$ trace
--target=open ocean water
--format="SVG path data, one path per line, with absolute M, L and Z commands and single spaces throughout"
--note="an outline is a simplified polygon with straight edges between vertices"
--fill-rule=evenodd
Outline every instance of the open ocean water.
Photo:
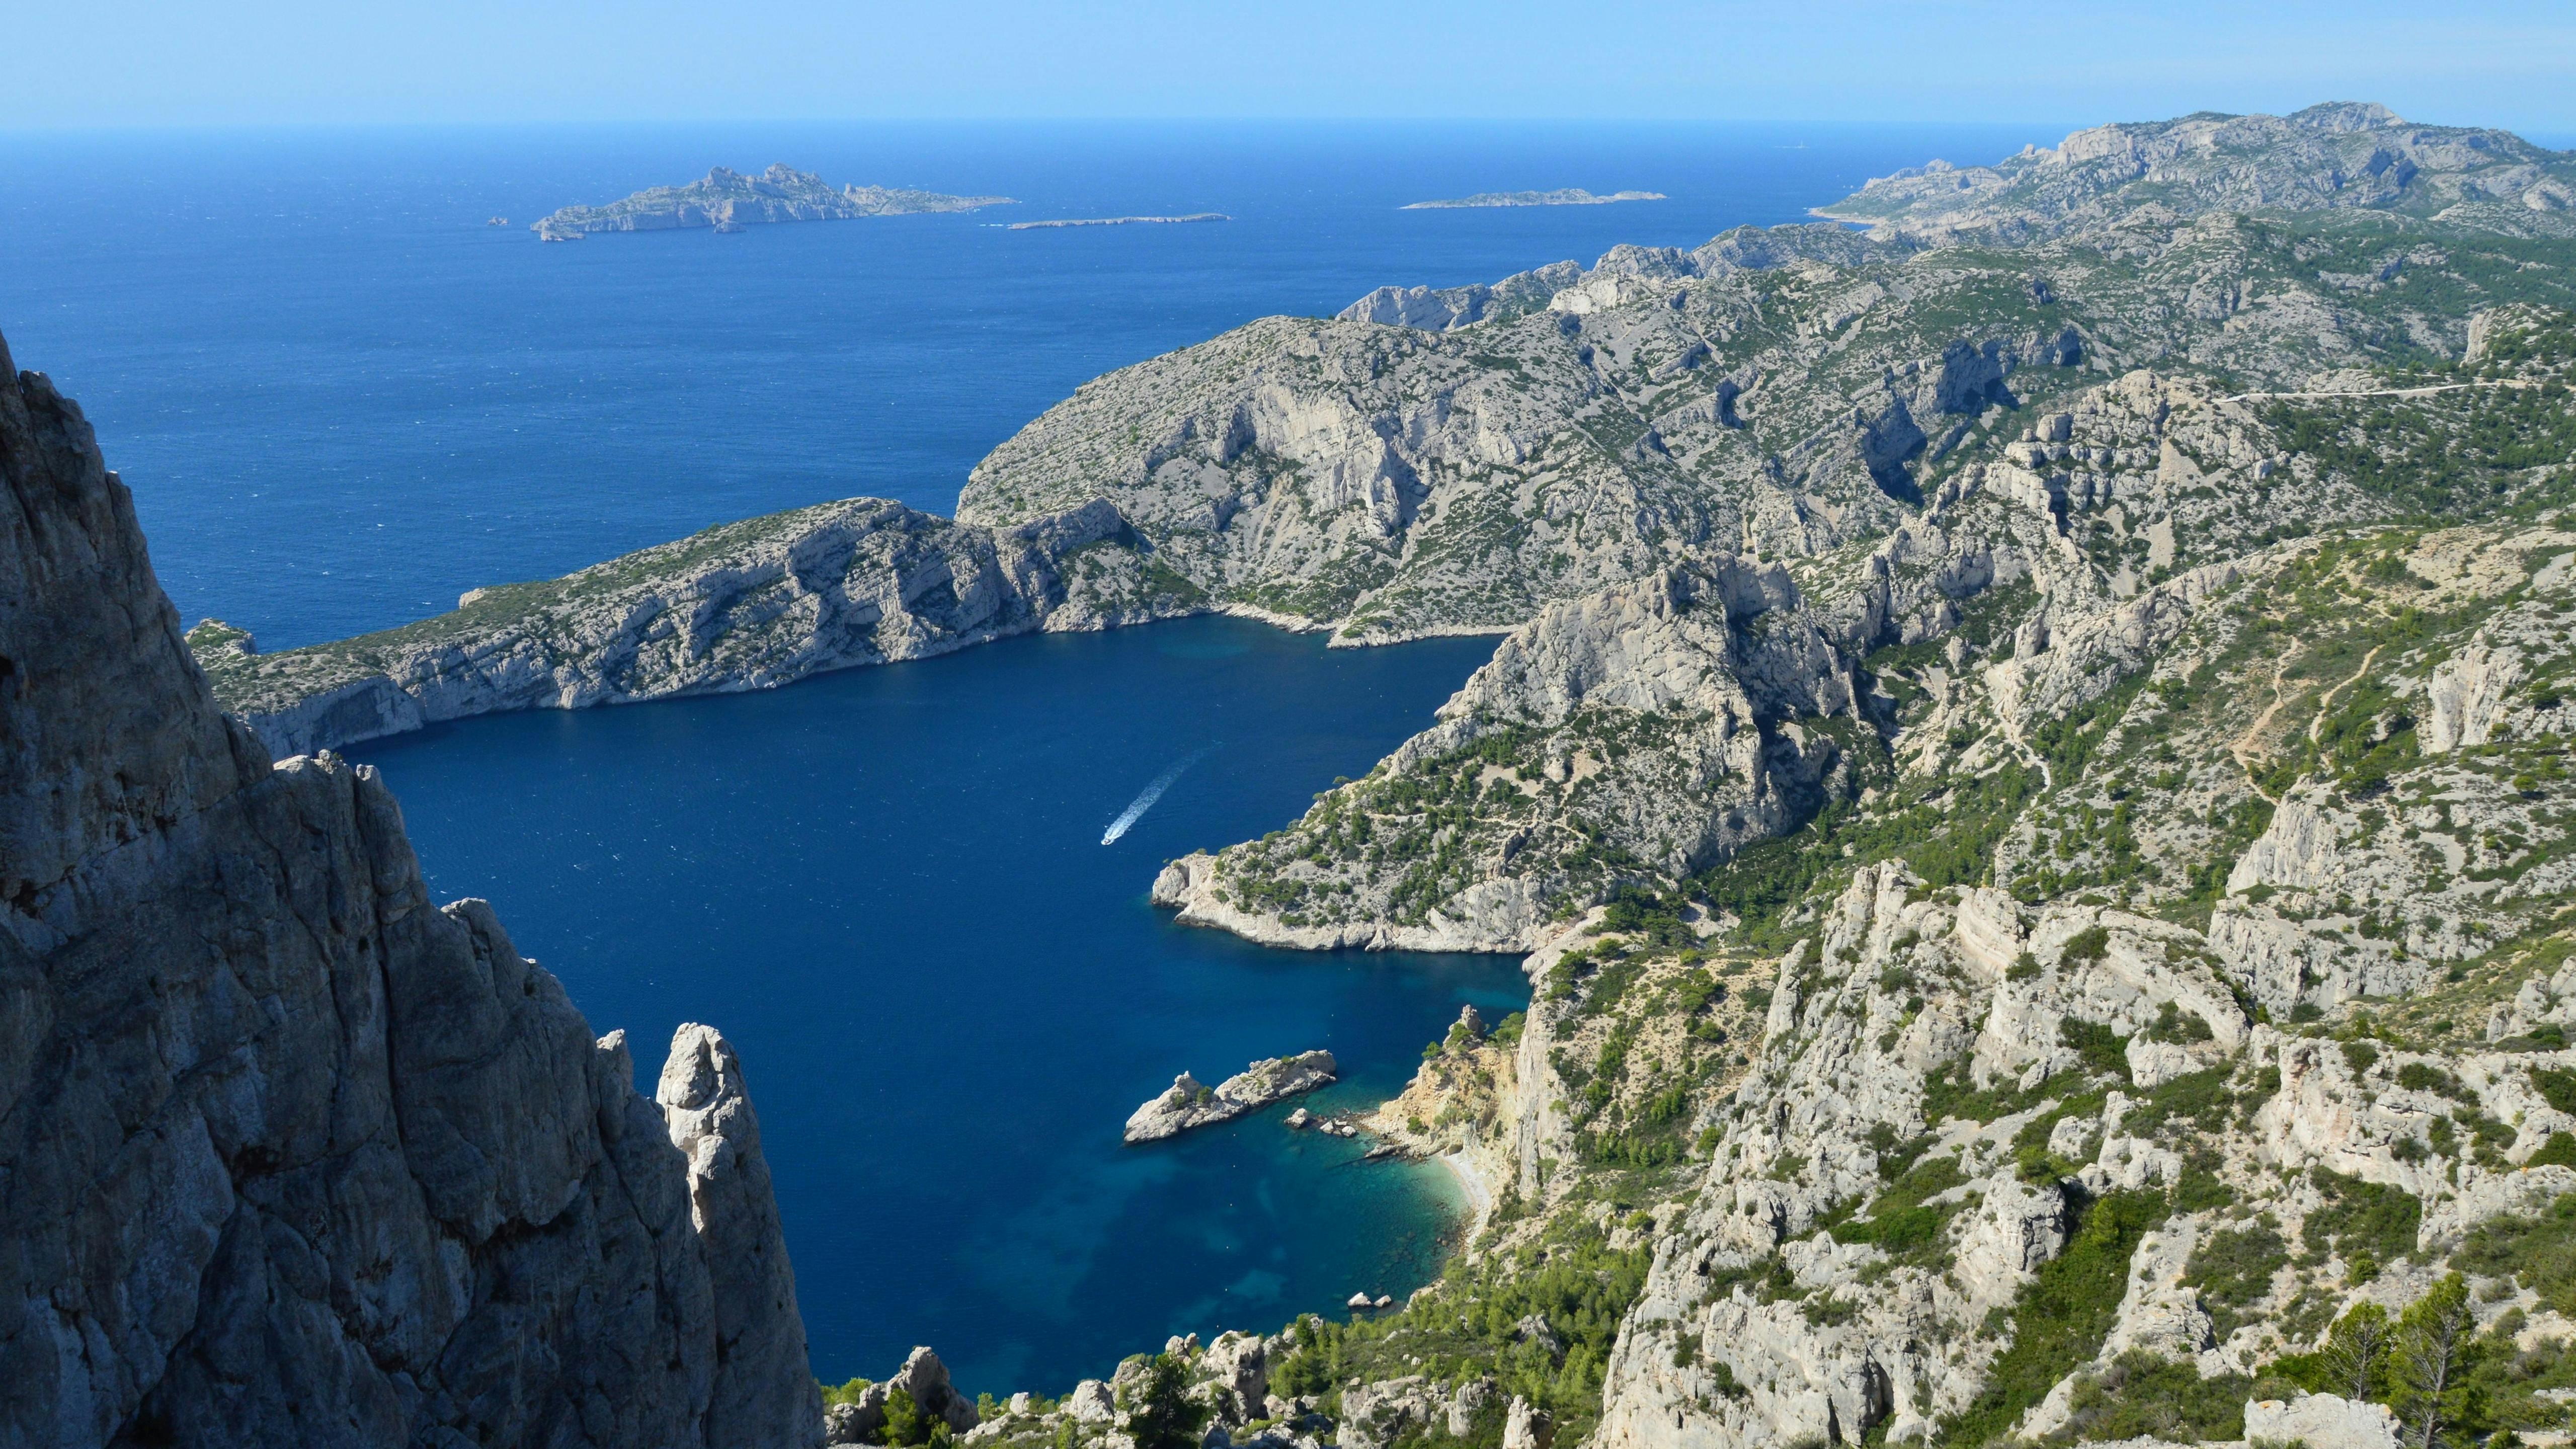
M 748 125 L 721 127 L 0 134 L 0 334 L 82 403 L 137 499 L 161 578 L 186 618 L 224 616 L 280 648 L 423 618 L 479 585 L 557 574 L 718 522 L 834 497 L 874 493 L 944 513 L 981 455 L 1087 378 L 1269 313 L 1328 314 L 1380 283 L 1464 284 L 1629 242 L 1690 247 L 1735 224 L 1787 222 L 1898 165 L 1992 160 L 2064 127 Z M 627 1027 L 648 1074 L 678 1021 L 713 1021 L 742 1048 L 778 1187 L 819 1375 L 882 1377 L 913 1343 L 935 1344 L 969 1390 L 1062 1389 L 1180 1331 L 1270 1327 L 1363 1290 L 1404 1294 L 1436 1271 L 1459 1199 L 1442 1169 L 1355 1163 L 1358 1148 L 1281 1129 L 1276 1111 L 1143 1150 L 1119 1145 L 1124 1115 L 1184 1067 L 1211 1082 L 1255 1056 L 1327 1046 L 1346 1069 L 1327 1101 L 1364 1105 L 1395 1089 L 1465 1001 L 1498 1016 L 1527 997 L 1508 959 L 1280 953 L 1172 925 L 1143 899 L 1162 859 L 1271 830 L 1413 732 L 1491 648 L 1471 638 L 1360 652 L 1214 618 L 1101 635 L 1015 640 L 924 663 L 834 675 L 767 694 L 471 721 L 361 748 L 399 794 L 435 895 L 491 897 L 521 949 L 561 975 L 597 1030 Z M 776 161 L 848 180 L 1021 198 L 987 213 L 535 242 L 526 224 L 559 205 Z M 1404 212 L 1410 200 L 1558 186 L 1666 191 L 1671 201 L 1588 207 Z M 1006 220 L 1211 211 L 1225 224 L 1007 232 Z M 1114 845 L 1100 835 L 1151 780 L 1204 750 Z

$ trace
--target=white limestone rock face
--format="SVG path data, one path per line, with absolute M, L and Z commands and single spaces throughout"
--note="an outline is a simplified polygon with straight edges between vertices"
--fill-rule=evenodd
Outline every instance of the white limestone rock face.
M 2524 672 L 2519 654 L 2511 649 L 2490 649 L 2482 639 L 2434 668 L 2427 686 L 2428 715 L 2423 730 L 2424 749 L 2436 754 L 2487 744 L 2512 689 L 2521 681 Z
M 920 1412 L 947 1424 L 955 1434 L 965 1435 L 979 1426 L 979 1412 L 975 1404 L 954 1387 L 945 1365 L 931 1348 L 924 1346 L 914 1348 L 897 1372 L 882 1382 L 871 1383 L 852 1403 L 833 1406 L 828 1421 L 830 1444 L 864 1444 L 879 1439 L 885 1424 L 887 1403 L 895 1389 L 906 1392 Z
M 216 707 L 150 570 L 128 492 L 104 466 L 80 410 L 0 352 L 0 740 L 0 1214 L 10 1225 L 0 1287 L 0 1441 L 54 1446 L 575 1445 L 812 1445 L 823 1431 L 785 1256 L 738 1080 L 710 1101 L 730 1162 L 697 1175 L 662 1110 L 635 1090 L 623 1037 L 595 1038 L 553 977 L 518 955 L 487 905 L 431 906 L 394 802 L 375 773 L 326 756 L 279 764 Z
M 2086 1197 L 2173 1186 L 2185 1169 L 2181 1153 L 2141 1132 L 2156 1083 L 2216 1066 L 2243 1073 L 2289 1049 L 2276 1032 L 2251 1024 L 2195 931 L 2096 905 L 2024 907 L 1993 889 L 1931 889 L 1892 862 L 1864 867 L 1813 924 L 1820 939 L 1781 963 L 1761 1055 L 1725 1114 L 1696 1201 L 1664 1237 L 1608 1365 L 1599 1443 L 1605 1449 L 1761 1449 L 1882 1432 L 1890 1443 L 1927 1441 L 1976 1398 L 2007 1340 L 1988 1326 L 2067 1245 Z M 2201 1227 L 2187 1216 L 2151 1228 L 2128 1266 L 2128 1288 L 2103 1360 L 2129 1348 L 2188 1358 L 2210 1351 L 2210 1318 L 2184 1280 Z M 1865 1225 L 1896 1178 L 1881 1154 L 1909 1141 L 1906 1173 L 1935 1172 L 1919 1202 L 1942 1211 L 1935 1251 L 1892 1257 L 1875 1242 L 1816 1231 L 1828 1214 Z M 1933 1076 L 1958 1072 L 1971 1084 L 2038 1098 L 1991 1120 L 1934 1120 L 1926 1105 Z M 2132 1047 L 2117 1069 L 2088 1065 L 2060 1028 L 2070 1021 L 2107 1029 Z M 2039 1085 L 2115 1070 L 2097 1109 L 2066 1110 Z M 2066 1421 L 2071 1378 L 2020 1427 L 2041 1436 Z M 2015 1146 L 2035 1123 L 2066 1177 L 2035 1171 Z M 2258 1117 L 2234 1151 L 2251 1152 L 2300 1135 Z M 2381 1087 L 2390 1135 L 2410 1106 L 2406 1093 Z M 2414 1170 L 2382 1146 L 2371 1172 Z M 2274 1113 L 2301 1088 L 2288 1070 Z
M 1603 841 L 1676 876 L 1782 832 L 1818 801 L 1819 782 L 1841 757 L 1830 734 L 1801 722 L 1850 712 L 1856 691 L 1840 632 L 1888 608 L 1883 580 L 1811 607 L 1785 569 L 1724 559 L 1549 605 L 1510 636 L 1440 711 L 1438 724 L 1402 744 L 1370 778 L 1337 788 L 1283 836 L 1177 862 L 1155 884 L 1156 900 L 1179 906 L 1183 922 L 1220 927 L 1266 943 L 1312 948 L 1529 951 L 1566 897 L 1593 888 L 1587 841 Z M 1438 839 L 1391 838 L 1379 852 L 1308 848 L 1353 814 L 1400 816 L 1404 808 L 1378 799 L 1460 770 L 1462 754 L 1480 749 L 1474 818 Z M 1455 858 L 1454 876 L 1435 902 L 1406 895 L 1414 863 L 1424 851 Z M 1975 574 L 1991 565 L 1983 554 L 1950 550 L 1939 566 Z
M 774 1192 L 738 1057 L 716 1029 L 688 1022 L 677 1029 L 656 1093 L 673 1144 L 687 1157 L 692 1220 L 708 1259 L 720 1361 L 767 1365 L 804 1361 L 806 1345 Z M 806 1433 L 821 1405 L 809 1373 L 805 1382 L 746 1377 L 719 1384 L 714 1413 L 748 1442 L 791 1443 Z M 921 1348 L 904 1368 L 922 1379 L 913 1396 L 935 1413 L 954 1406 L 957 1396 L 939 1397 L 947 1378 L 934 1355 Z M 959 1431 L 974 1424 L 971 1404 Z
M 1336 1080 L 1337 1064 L 1329 1051 L 1315 1050 L 1292 1056 L 1258 1061 L 1209 1090 L 1186 1071 L 1178 1076 L 1170 1089 L 1139 1107 L 1124 1126 L 1124 1139 L 1129 1145 L 1166 1138 L 1193 1128 L 1226 1121 L 1293 1096 L 1315 1090 Z
M 1553 1439 L 1553 1425 L 1547 1413 L 1532 1406 L 1522 1396 L 1515 1394 L 1508 1405 L 1502 1449 L 1550 1449 Z
M 2103 125 L 2071 133 L 2055 148 L 2032 147 L 1993 166 L 1954 167 L 1940 161 L 1875 180 L 1819 214 L 1875 224 L 1877 235 L 1927 241 L 1978 239 L 2024 241 L 2118 223 L 2131 216 L 2166 217 L 2263 209 L 2371 208 L 2519 235 L 2568 235 L 2565 199 L 2576 165 L 2509 132 L 2409 123 L 2381 105 L 2335 101 L 2284 116 L 2201 113 L 2175 120 Z
M 1117 1412 L 1115 1402 L 1107 1385 L 1102 1380 L 1086 1379 L 1079 1382 L 1064 1401 L 1064 1412 L 1076 1421 L 1088 1423 L 1105 1423 L 1115 1420 Z
M 2304 1394 L 2292 1400 L 2251 1400 L 2245 1406 L 2245 1430 L 2248 1442 L 2305 1443 L 2313 1449 L 2396 1449 L 2400 1434 L 2392 1411 L 2385 1405 L 2349 1400 L 2333 1394 Z

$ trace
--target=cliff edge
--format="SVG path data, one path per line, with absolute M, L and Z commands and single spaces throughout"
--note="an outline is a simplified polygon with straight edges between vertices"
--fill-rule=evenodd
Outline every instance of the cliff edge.
M 107 470 L 83 414 L 40 374 L 17 372 L 0 342 L 0 993 L 0 1416 L 0 1442 L 50 1445 L 806 1445 L 821 1441 L 821 1415 L 756 1125 L 730 1048 L 708 1027 L 682 1028 L 657 1103 L 637 1093 L 622 1033 L 596 1040 L 553 976 L 519 956 L 485 902 L 431 907 L 395 802 L 373 771 L 326 756 L 279 762 L 217 708 L 150 567 L 127 489 Z

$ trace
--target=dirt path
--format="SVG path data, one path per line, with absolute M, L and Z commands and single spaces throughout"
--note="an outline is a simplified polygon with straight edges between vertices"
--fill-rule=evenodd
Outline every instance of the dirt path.
M 2257 781 L 2254 746 L 2285 702 L 2281 691 L 2282 679 L 2291 656 L 2285 655 L 2276 662 L 2271 682 L 2273 698 L 2269 705 L 2229 747 L 2230 753 L 2247 776 L 2249 785 L 2258 796 L 2275 805 L 2279 803 L 2277 799 L 2264 791 Z
M 2361 664 L 2352 675 L 2327 690 L 2320 700 L 2308 731 L 2311 744 L 2318 743 L 2323 722 L 2335 696 L 2361 679 L 2367 672 L 2384 646 L 2373 646 L 2368 652 Z

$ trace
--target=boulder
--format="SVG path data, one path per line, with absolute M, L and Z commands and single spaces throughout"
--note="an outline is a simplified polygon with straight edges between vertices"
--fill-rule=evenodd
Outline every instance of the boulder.
M 1097 1379 L 1086 1379 L 1079 1382 L 1063 1402 L 1063 1412 L 1077 1421 L 1089 1423 L 1107 1423 L 1115 1420 L 1117 1410 L 1107 1384 Z
M 1514 1395 L 1507 1408 L 1501 1449 L 1549 1449 L 1553 1439 L 1553 1425 L 1549 1414 L 1535 1408 L 1519 1395 Z
M 2252 1400 L 2245 1405 L 2245 1432 L 2248 1442 L 2305 1443 L 2312 1449 L 2397 1449 L 2399 1438 L 2395 1417 L 2389 1407 L 2328 1394 L 2304 1394 L 2290 1400 Z

